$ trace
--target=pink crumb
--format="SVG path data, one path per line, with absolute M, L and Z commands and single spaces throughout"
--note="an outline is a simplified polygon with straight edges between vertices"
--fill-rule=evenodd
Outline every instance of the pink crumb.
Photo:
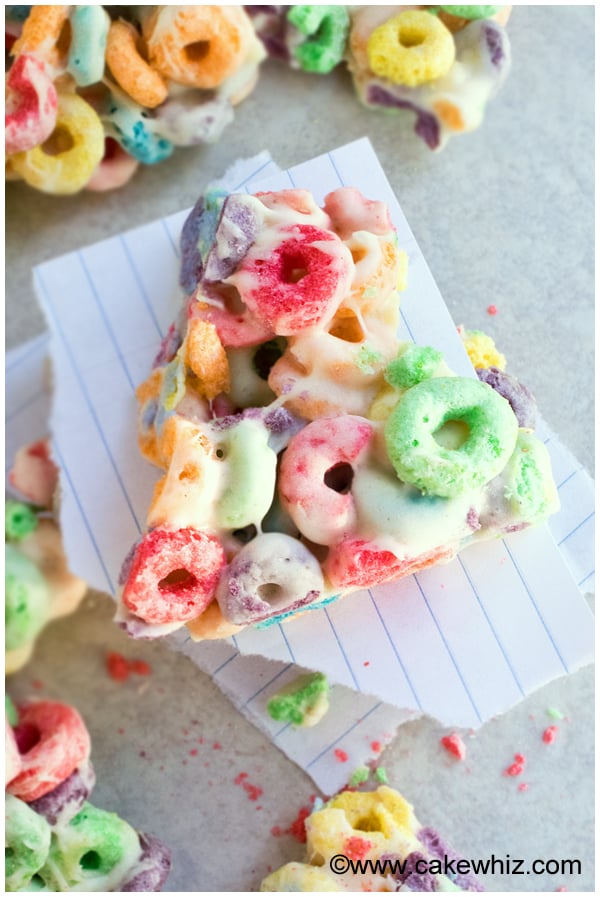
M 302 806 L 299 810 L 296 818 L 289 827 L 284 829 L 280 826 L 276 825 L 271 828 L 271 834 L 275 837 L 279 837 L 283 835 L 290 835 L 301 843 L 306 843 L 305 819 L 312 813 L 312 806 Z
M 546 744 L 550 744 L 554 742 L 559 728 L 555 725 L 551 725 L 545 729 L 542 735 L 542 741 Z
M 198 755 L 198 749 L 194 748 L 189 751 L 189 755 L 193 757 Z
M 528 790 L 529 790 L 529 784 L 524 782 L 519 783 L 518 788 L 517 790 L 520 792 L 524 792 Z
M 524 769 L 525 763 L 525 757 L 519 753 L 514 754 L 514 762 L 508 767 L 504 770 L 504 774 L 508 776 L 515 777 L 521 775 Z
M 121 735 L 123 735 L 125 731 L 122 727 L 118 727 L 120 728 L 117 728 L 117 733 Z
M 339 762 L 348 762 L 348 756 L 347 752 L 338 748 L 334 750 L 334 755 Z
M 129 676 L 129 665 L 126 659 L 119 652 L 109 652 L 106 657 L 106 666 L 108 674 L 115 682 L 123 682 L 127 680 Z
M 345 839 L 343 850 L 345 856 L 351 860 L 363 860 L 366 856 L 373 845 L 371 841 L 355 836 Z
M 461 737 L 456 733 L 451 734 L 440 739 L 440 743 L 445 749 L 449 753 L 460 761 L 464 760 L 466 756 L 466 747 Z
M 370 661 L 364 661 L 363 664 L 363 666 L 368 667 L 370 665 Z
M 376 753 L 380 753 L 382 751 L 383 747 L 380 741 L 375 740 L 373 741 L 372 741 L 370 746 L 372 750 Z
M 247 781 L 248 773 L 244 772 L 240 772 L 234 781 L 234 784 L 241 785 L 246 792 L 249 800 L 255 801 L 262 795 L 263 791 L 259 786 L 254 785 Z
M 496 315 L 498 311 L 497 307 L 493 304 L 492 304 L 487 307 L 487 313 L 492 316 Z
M 222 745 L 217 741 L 215 742 L 214 742 L 212 746 L 213 750 L 218 750 L 222 749 Z
M 146 676 L 151 674 L 152 670 L 151 666 L 146 662 L 142 660 L 136 659 L 130 662 L 129 666 L 130 670 L 138 675 Z

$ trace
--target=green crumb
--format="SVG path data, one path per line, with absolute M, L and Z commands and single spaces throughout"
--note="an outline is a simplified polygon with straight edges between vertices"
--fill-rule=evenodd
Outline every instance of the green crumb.
M 431 347 L 422 347 L 414 345 L 410 345 L 401 356 L 389 363 L 384 373 L 386 381 L 395 388 L 408 389 L 425 380 L 431 379 L 434 375 L 437 368 L 443 360 L 443 353 Z
M 376 370 L 376 365 L 380 363 L 383 359 L 383 355 L 379 351 L 374 349 L 367 345 L 363 345 L 357 354 L 355 360 L 357 366 L 362 373 L 367 374 L 373 374 Z
M 309 727 L 314 725 L 322 719 L 329 707 L 328 696 L 329 686 L 326 676 L 320 672 L 300 675 L 282 690 L 269 699 L 267 706 L 267 710 L 272 719 L 279 722 L 288 722 L 295 726 Z
M 8 721 L 11 726 L 14 727 L 18 724 L 18 713 L 14 704 L 9 696 L 5 694 L 5 714 Z
M 353 787 L 358 785 L 367 781 L 369 777 L 369 769 L 365 766 L 361 766 L 356 769 L 353 773 L 349 780 L 349 785 Z
M 25 503 L 13 500 L 5 500 L 5 539 L 11 541 L 19 541 L 36 529 L 38 522 L 38 517 L 33 507 Z
M 388 777 L 386 769 L 383 767 L 376 767 L 374 771 L 374 775 L 377 781 L 381 784 L 388 784 Z
M 564 719 L 564 715 L 558 709 L 553 707 L 549 707 L 546 712 L 550 718 L 560 720 Z

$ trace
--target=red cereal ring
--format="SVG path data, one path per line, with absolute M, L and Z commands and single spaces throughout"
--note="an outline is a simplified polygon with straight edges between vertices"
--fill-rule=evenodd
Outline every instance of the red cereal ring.
M 53 132 L 57 118 L 57 92 L 44 63 L 31 55 L 20 55 L 9 70 L 6 83 L 5 150 L 7 155 L 29 150 L 44 142 Z
M 313 420 L 292 438 L 282 458 L 279 479 L 279 493 L 283 505 L 303 535 L 317 544 L 331 545 L 356 528 L 357 516 L 351 489 L 354 465 L 359 464 L 367 453 L 373 434 L 373 426 L 370 421 L 357 416 L 343 415 L 338 417 Z
M 221 570 L 226 564 L 225 553 L 218 539 L 211 535 L 189 528 L 170 530 L 157 528 L 145 534 L 135 549 L 122 596 L 123 604 L 137 617 L 150 624 L 162 624 L 191 621 L 203 612 L 213 599 Z
M 19 721 L 14 730 L 21 757 L 22 769 L 7 786 L 7 791 L 22 800 L 29 803 L 50 792 L 63 782 L 89 755 L 91 746 L 89 734 L 82 719 L 75 709 L 59 702 L 37 701 L 19 707 Z
M 439 548 L 417 557 L 400 559 L 390 551 L 381 548 L 372 542 L 360 539 L 351 538 L 343 541 L 331 549 L 324 564 L 324 571 L 335 588 L 366 588 L 418 572 L 428 567 L 451 559 L 454 554 L 450 549 Z
M 311 225 L 299 224 L 280 228 L 281 241 L 272 251 L 257 243 L 253 245 L 229 281 L 237 287 L 243 301 L 254 316 L 279 335 L 291 335 L 304 329 L 330 320 L 344 296 L 349 290 L 353 274 L 353 262 L 349 250 L 336 235 Z
M 238 310 L 231 310 L 226 307 L 220 308 L 203 303 L 201 298 L 193 315 L 214 326 L 220 341 L 224 347 L 232 347 L 239 348 L 258 345 L 274 337 L 274 331 L 255 319 L 248 309 Z

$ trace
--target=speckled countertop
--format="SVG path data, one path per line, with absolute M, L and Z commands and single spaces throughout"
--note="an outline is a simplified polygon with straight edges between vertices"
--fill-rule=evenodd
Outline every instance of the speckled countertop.
M 256 92 L 237 109 L 235 123 L 216 146 L 180 151 L 166 163 L 141 171 L 122 192 L 52 199 L 11 182 L 6 189 L 6 340 L 10 348 L 45 328 L 31 286 L 31 265 L 192 204 L 202 187 L 236 159 L 266 148 L 283 168 L 368 134 L 456 322 L 490 332 L 508 358 L 510 370 L 531 386 L 545 420 L 593 474 L 594 228 L 593 120 L 594 7 L 516 7 L 509 26 L 514 70 L 479 132 L 452 140 L 441 154 L 431 154 L 397 118 L 368 111 L 357 104 L 348 75 L 341 70 L 321 79 L 265 63 Z M 130 644 L 111 622 L 110 599 L 91 594 L 76 615 L 50 625 L 40 639 L 34 660 L 9 683 L 14 696 L 45 695 L 78 705 L 91 729 L 98 781 L 93 801 L 158 834 L 174 848 L 170 890 L 254 890 L 267 870 L 302 855 L 302 847 L 290 837 L 272 837 L 273 825 L 287 826 L 315 789 L 309 779 L 236 712 L 207 676 L 162 644 Z M 579 858 L 583 868 L 580 876 L 486 876 L 485 883 L 490 890 L 594 890 L 593 673 L 589 668 L 544 688 L 504 716 L 490 722 L 467 742 L 467 761 L 457 764 L 439 748 L 440 728 L 429 719 L 405 724 L 381 759 L 391 781 L 414 803 L 420 820 L 438 827 L 467 857 Z M 150 677 L 116 685 L 104 672 L 104 655 L 108 648 L 146 659 L 154 671 Z M 517 750 L 527 756 L 527 792 L 502 773 Z M 551 746 L 541 741 L 551 705 L 566 715 Z M 264 790 L 258 804 L 233 781 L 242 770 Z M 491 303 L 499 310 L 493 318 L 485 311 Z

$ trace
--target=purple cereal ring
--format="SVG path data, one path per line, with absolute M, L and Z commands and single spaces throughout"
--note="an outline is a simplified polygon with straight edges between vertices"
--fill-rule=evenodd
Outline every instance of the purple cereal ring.
M 92 791 L 96 780 L 94 769 L 89 760 L 83 762 L 73 773 L 54 789 L 41 797 L 31 802 L 30 806 L 39 814 L 44 817 L 51 826 L 66 824 L 77 814 Z
M 495 367 L 484 369 L 477 369 L 476 373 L 481 381 L 486 383 L 508 401 L 517 419 L 520 428 L 535 429 L 536 423 L 536 402 L 530 391 L 514 377 Z
M 119 888 L 119 892 L 160 892 L 168 876 L 171 868 L 171 856 L 169 848 L 153 835 L 139 832 L 139 837 L 142 853 L 134 866 L 129 872 L 125 880 Z

